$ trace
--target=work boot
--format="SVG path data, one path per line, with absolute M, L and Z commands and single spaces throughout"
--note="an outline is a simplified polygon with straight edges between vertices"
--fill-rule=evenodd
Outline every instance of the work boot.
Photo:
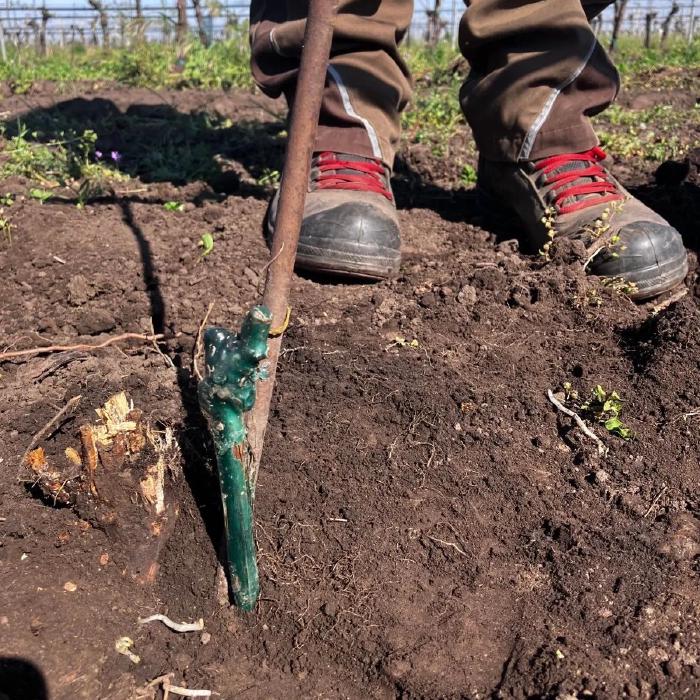
M 395 203 L 390 184 L 390 170 L 378 160 L 344 153 L 320 152 L 313 157 L 296 261 L 296 267 L 305 270 L 370 280 L 383 279 L 398 271 L 400 260 L 400 237 Z M 267 231 L 270 241 L 274 231 L 279 195 L 277 191 L 270 205 L 267 218 Z
M 624 189 L 605 166 L 606 153 L 597 147 L 585 152 L 557 155 L 531 162 L 510 163 L 479 160 L 478 186 L 492 207 L 509 209 L 526 228 L 530 243 L 540 250 L 559 236 L 582 240 L 591 253 L 586 269 L 589 273 L 609 278 L 620 278 L 627 283 L 629 296 L 636 300 L 649 299 L 673 288 L 682 282 L 688 271 L 687 255 L 680 234 L 667 222 Z

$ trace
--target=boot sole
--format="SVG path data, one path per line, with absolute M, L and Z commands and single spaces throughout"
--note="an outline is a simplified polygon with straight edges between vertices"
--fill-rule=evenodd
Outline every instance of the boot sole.
M 683 254 L 664 263 L 625 273 L 624 278 L 626 282 L 635 283 L 638 291 L 627 295 L 634 301 L 644 301 L 669 291 L 673 289 L 683 282 L 689 270 L 687 251 Z M 477 206 L 482 214 L 497 231 L 501 232 L 514 229 L 527 235 L 527 231 L 514 212 L 483 188 L 477 188 Z
M 633 301 L 644 301 L 669 291 L 680 285 L 686 277 L 689 268 L 687 254 L 685 254 L 662 264 L 658 264 L 641 270 L 634 271 L 625 275 L 624 279 L 628 282 L 634 283 L 637 287 L 638 291 L 628 295 Z
M 297 252 L 296 267 L 301 270 L 360 280 L 377 281 L 389 278 L 399 270 L 400 257 L 378 256 L 374 254 L 370 256 L 363 256 L 359 254 L 349 254 L 339 255 L 337 251 L 332 251 L 316 248 L 310 246 L 300 245 Z
M 387 279 L 399 271 L 401 257 L 399 253 L 392 250 L 384 255 L 364 255 L 358 252 L 343 252 L 306 245 L 300 241 L 297 250 L 295 265 L 296 270 L 353 280 L 373 282 Z M 263 230 L 264 235 L 268 248 L 271 244 L 274 232 L 270 222 L 270 204 L 265 216 Z

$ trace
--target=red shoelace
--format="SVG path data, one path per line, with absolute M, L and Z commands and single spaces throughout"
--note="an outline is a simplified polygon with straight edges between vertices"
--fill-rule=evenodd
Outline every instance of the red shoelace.
M 339 154 L 331 152 L 320 152 L 315 160 L 314 166 L 320 172 L 314 181 L 317 189 L 337 189 L 373 192 L 386 197 L 389 201 L 393 201 L 393 197 L 385 182 L 385 170 L 380 160 L 356 161 L 342 160 Z M 351 172 L 338 172 L 340 171 L 353 171 Z
M 606 159 L 606 153 L 600 147 L 595 147 L 585 152 L 556 155 L 544 159 L 535 164 L 535 169 L 543 173 L 545 185 L 554 185 L 554 206 L 559 214 L 566 214 L 603 203 L 621 200 L 625 198 L 610 179 L 608 173 L 599 163 Z M 554 172 L 575 161 L 580 167 Z M 571 184 L 583 178 L 594 178 L 590 183 Z M 566 200 L 578 197 L 584 198 L 565 205 L 561 204 Z M 592 198 L 586 195 L 601 195 Z

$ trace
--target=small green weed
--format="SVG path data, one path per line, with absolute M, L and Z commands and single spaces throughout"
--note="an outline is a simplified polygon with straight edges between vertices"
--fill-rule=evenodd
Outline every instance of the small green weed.
M 184 203 L 173 201 L 168 201 L 163 204 L 164 209 L 169 212 L 183 212 L 185 208 Z
M 633 436 L 632 430 L 621 421 L 620 417 L 623 407 L 623 401 L 616 390 L 607 391 L 600 385 L 596 385 L 588 399 L 582 403 L 578 401 L 578 393 L 572 387 L 571 383 L 565 382 L 564 387 L 565 398 L 568 403 L 572 404 L 577 412 L 582 416 L 603 425 L 609 433 L 625 440 L 630 440 Z
M 552 207 L 547 207 L 544 212 L 541 222 L 546 230 L 548 239 L 539 252 L 540 256 L 549 261 L 552 257 L 552 250 L 557 233 L 555 225 L 556 223 L 556 210 Z
M 469 164 L 465 164 L 462 168 L 460 175 L 460 181 L 466 185 L 472 185 L 476 184 L 478 174 L 476 169 L 473 165 Z
M 273 169 L 265 168 L 261 176 L 257 178 L 256 183 L 260 186 L 275 186 L 279 184 L 281 176 L 281 173 L 277 170 Z
M 201 248 L 200 259 L 202 259 L 209 255 L 214 249 L 214 239 L 212 233 L 203 233 L 200 239 L 197 246 Z
M 0 198 L 0 235 L 7 245 L 11 245 L 13 240 L 12 233 L 14 226 L 5 214 L 7 208 L 11 207 L 14 202 L 14 196 L 8 193 Z
M 639 291 L 638 285 L 634 282 L 631 282 L 621 277 L 602 277 L 601 282 L 604 286 L 609 288 L 616 293 L 631 296 L 635 294 Z
M 39 188 L 31 188 L 29 191 L 29 196 L 34 199 L 39 201 L 42 205 L 53 197 L 53 193 L 47 190 Z
M 409 341 L 405 338 L 401 336 L 396 336 L 390 344 L 386 346 L 385 351 L 395 347 L 404 348 L 409 348 L 416 349 L 420 347 L 419 341 L 415 338 Z
M 598 133 L 603 146 L 618 157 L 629 158 L 635 157 L 654 162 L 661 162 L 670 158 L 681 158 L 686 152 L 688 147 L 682 136 L 690 128 L 700 126 L 700 107 L 682 108 L 669 105 L 658 105 L 647 109 L 635 110 L 613 105 L 595 120 L 600 126 Z
M 43 202 L 49 199 L 50 190 L 66 188 L 75 194 L 78 206 L 83 206 L 88 201 L 109 191 L 114 183 L 129 179 L 117 170 L 116 166 L 121 158 L 119 152 L 113 151 L 108 161 L 95 147 L 98 134 L 88 129 L 79 134 L 73 133 L 61 134 L 60 138 L 44 142 L 40 141 L 42 135 L 35 131 L 31 133 L 19 122 L 16 135 L 7 140 L 5 149 L 0 154 L 0 176 L 22 176 L 40 184 L 42 188 L 36 188 L 29 195 Z

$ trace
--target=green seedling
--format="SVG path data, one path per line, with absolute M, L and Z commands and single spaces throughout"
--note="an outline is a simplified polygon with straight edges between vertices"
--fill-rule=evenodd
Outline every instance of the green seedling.
M 200 259 L 202 259 L 207 256 L 213 251 L 214 247 L 214 239 L 212 234 L 208 233 L 203 233 L 197 245 L 201 248 Z
M 53 194 L 49 191 L 44 189 L 38 188 L 32 188 L 29 192 L 30 197 L 34 199 L 39 201 L 42 205 L 53 197 Z
M 7 244 L 8 245 L 12 245 L 12 232 L 15 226 L 4 216 L 2 208 L 0 211 L 0 234 Z
M 163 204 L 164 209 L 169 212 L 183 212 L 185 208 L 184 203 L 173 201 L 168 201 Z
M 277 170 L 265 168 L 261 176 L 257 180 L 257 184 L 260 186 L 269 186 L 267 185 L 275 186 L 279 183 L 281 175 L 279 171 Z
M 477 170 L 473 165 L 469 164 L 465 164 L 462 168 L 460 175 L 461 182 L 467 185 L 471 185 L 476 184 L 477 180 Z
M 246 316 L 239 333 L 233 333 L 223 328 L 211 327 L 204 332 L 204 347 L 206 362 L 206 374 L 198 387 L 199 404 L 209 424 L 216 452 L 223 507 L 224 528 L 230 581 L 237 604 L 244 611 L 253 610 L 260 591 L 253 530 L 253 507 L 255 492 L 256 471 L 247 437 L 245 415 L 255 405 L 257 381 L 268 377 L 267 370 L 263 363 L 268 354 L 268 337 L 273 316 L 265 306 L 255 306 Z
M 604 277 L 600 279 L 602 284 L 617 293 L 631 296 L 635 294 L 639 291 L 638 286 L 636 283 L 628 281 L 621 277 Z
M 624 425 L 619 416 L 623 407 L 623 403 L 619 394 L 614 390 L 608 392 L 601 385 L 597 385 L 593 390 L 590 398 L 578 407 L 581 413 L 590 417 L 604 426 L 609 433 L 629 441 L 633 436 L 632 430 Z
M 5 209 L 11 207 L 14 202 L 14 198 L 12 194 L 8 193 L 0 198 L 0 234 L 8 246 L 12 244 L 12 231 L 14 226 L 5 215 Z
M 548 241 L 543 246 L 539 253 L 547 261 L 551 260 L 552 256 L 554 241 L 557 234 L 555 225 L 556 223 L 556 210 L 552 207 L 547 207 L 544 212 L 541 222 L 546 229 Z
M 399 347 L 403 348 L 407 347 L 415 349 L 419 348 L 419 341 L 415 338 L 409 342 L 406 338 L 400 336 L 396 336 L 390 344 L 385 348 L 388 350 L 393 347 Z

